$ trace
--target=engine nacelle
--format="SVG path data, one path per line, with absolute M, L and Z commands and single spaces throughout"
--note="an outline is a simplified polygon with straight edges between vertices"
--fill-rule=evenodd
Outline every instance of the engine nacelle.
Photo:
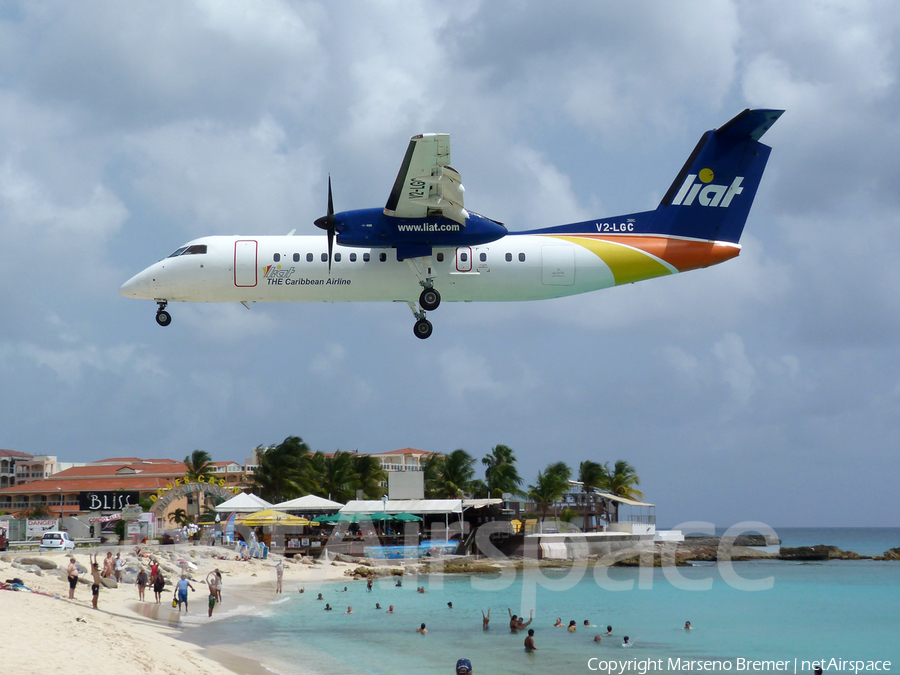
M 396 248 L 399 259 L 430 255 L 433 247 L 475 246 L 491 242 L 504 237 L 508 232 L 504 225 L 475 213 L 466 212 L 464 224 L 442 216 L 419 218 L 404 218 L 385 215 L 382 209 L 364 209 L 335 213 L 335 229 L 338 245 L 351 247 Z

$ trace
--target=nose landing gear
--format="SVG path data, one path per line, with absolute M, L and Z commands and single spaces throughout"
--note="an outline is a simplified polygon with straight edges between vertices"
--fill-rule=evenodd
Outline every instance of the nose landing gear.
M 167 305 L 167 301 L 163 300 L 157 300 L 158 308 L 156 315 L 156 321 L 159 325 L 164 327 L 169 325 L 171 322 L 171 315 L 165 309 Z

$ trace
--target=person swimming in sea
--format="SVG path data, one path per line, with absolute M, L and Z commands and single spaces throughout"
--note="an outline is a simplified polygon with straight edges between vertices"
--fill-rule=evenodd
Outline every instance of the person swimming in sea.
M 570 620 L 570 621 L 567 628 L 568 632 L 575 632 L 577 631 L 577 627 L 576 622 L 575 620 Z
M 564 627 L 564 625 L 562 622 L 561 617 L 557 617 L 556 621 L 553 625 L 553 627 Z
M 612 626 L 610 625 L 607 626 L 607 631 L 605 634 L 605 636 L 611 636 L 612 634 Z
M 631 643 L 628 636 L 624 636 L 622 645 L 620 645 L 624 648 L 629 648 L 633 646 L 633 645 L 632 641 Z
M 483 630 L 485 630 L 489 629 L 490 617 L 490 609 L 489 607 L 486 616 L 483 609 L 482 611 L 483 623 Z
M 395 613 L 394 612 L 394 606 L 392 605 L 390 605 L 388 611 L 387 609 L 386 613 L 391 614 Z
M 602 638 L 601 635 L 597 634 L 592 641 L 598 643 L 602 642 Z
M 692 630 L 691 622 L 690 621 L 686 621 L 684 626 L 684 630 Z
M 330 604 L 326 602 L 326 604 L 324 608 L 325 611 L 330 611 L 333 609 L 330 605 Z
M 529 629 L 528 634 L 524 642 L 524 647 L 526 652 L 536 651 L 536 648 L 534 640 L 534 629 Z
M 587 619 L 583 621 L 583 627 L 592 627 L 589 620 L 588 621 Z
M 425 623 L 421 623 L 420 627 L 416 629 L 416 632 L 420 634 L 427 634 L 426 624 Z

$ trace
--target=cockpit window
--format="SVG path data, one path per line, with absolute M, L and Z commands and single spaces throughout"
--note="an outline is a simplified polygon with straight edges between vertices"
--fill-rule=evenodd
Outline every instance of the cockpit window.
M 184 246 L 178 249 L 168 256 L 168 258 L 174 258 L 182 255 L 205 254 L 207 253 L 207 245 L 203 244 L 196 244 L 198 245 Z

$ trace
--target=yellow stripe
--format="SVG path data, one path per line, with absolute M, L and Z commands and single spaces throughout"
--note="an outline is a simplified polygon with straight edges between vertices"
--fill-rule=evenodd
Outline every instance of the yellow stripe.
M 563 236 L 558 238 L 577 244 L 589 250 L 599 257 L 610 269 L 614 277 L 616 285 L 626 284 L 671 274 L 674 273 L 657 259 L 637 249 L 616 243 L 600 240 L 584 238 Z

